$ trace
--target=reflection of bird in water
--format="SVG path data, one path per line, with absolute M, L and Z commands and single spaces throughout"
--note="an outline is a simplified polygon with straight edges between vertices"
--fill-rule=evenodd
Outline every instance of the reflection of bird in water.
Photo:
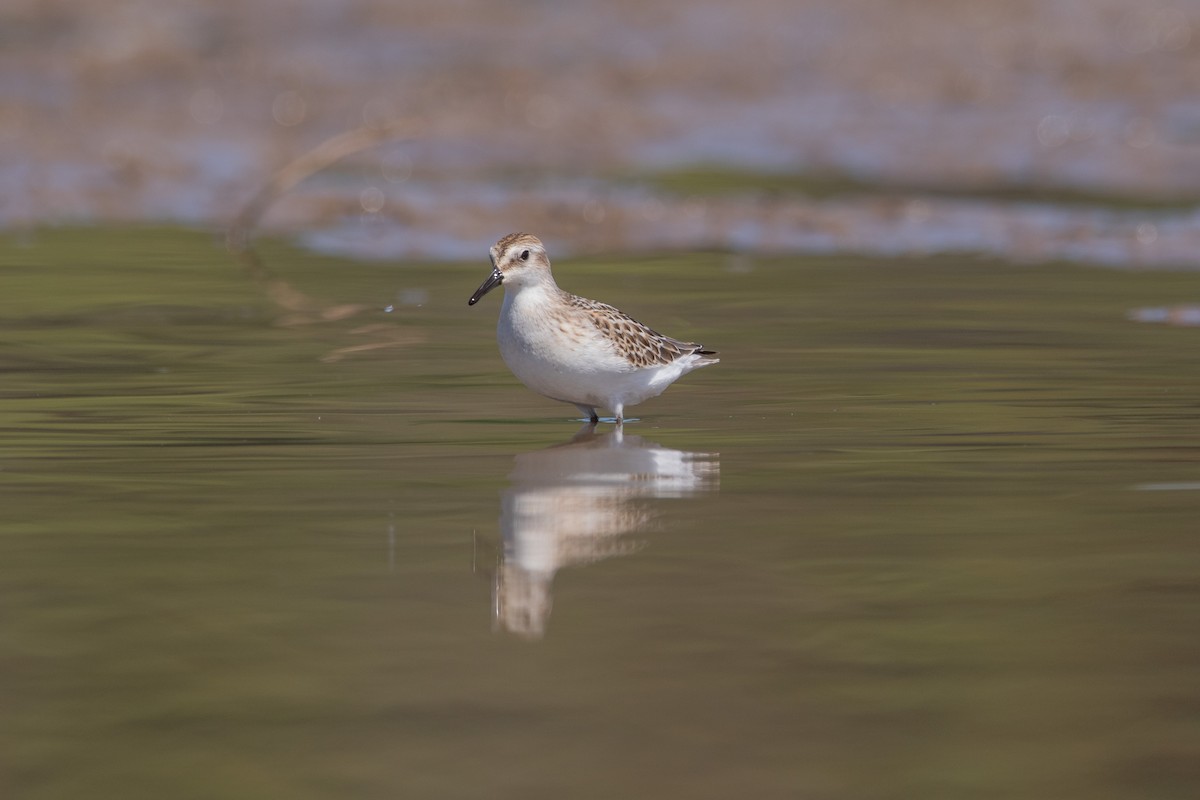
M 566 566 L 585 564 L 636 551 L 639 546 L 622 537 L 644 528 L 654 515 L 649 507 L 636 501 L 647 498 L 680 498 L 718 490 L 720 465 L 716 453 L 691 453 L 664 447 L 624 433 L 620 428 L 603 435 L 595 435 L 595 425 L 586 425 L 571 442 L 517 456 L 510 478 L 512 486 L 503 493 L 501 521 L 503 552 L 494 580 L 494 613 L 497 626 L 529 638 L 542 636 L 551 608 L 551 585 L 556 571 Z

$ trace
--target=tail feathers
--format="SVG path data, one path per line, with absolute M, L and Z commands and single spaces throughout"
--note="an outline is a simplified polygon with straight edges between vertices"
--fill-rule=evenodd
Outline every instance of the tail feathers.
M 719 353 L 716 351 L 704 349 L 702 345 L 697 345 L 692 354 L 705 357 L 700 359 L 696 363 L 696 367 L 706 366 L 719 363 L 720 359 L 715 357 Z

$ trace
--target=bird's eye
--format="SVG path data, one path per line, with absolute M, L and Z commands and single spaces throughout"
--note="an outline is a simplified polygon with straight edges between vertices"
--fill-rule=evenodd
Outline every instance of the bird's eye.
M 530 255 L 530 251 L 528 249 L 521 251 L 520 258 L 523 261 L 527 261 Z

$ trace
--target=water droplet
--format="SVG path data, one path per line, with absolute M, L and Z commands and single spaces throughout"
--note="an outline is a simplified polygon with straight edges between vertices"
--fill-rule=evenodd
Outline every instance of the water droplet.
M 303 122 L 307 114 L 307 102 L 299 92 L 292 90 L 288 90 L 277 95 L 273 100 L 271 113 L 277 123 L 286 127 L 291 127 Z
M 395 155 L 388 157 L 381 167 L 381 171 L 385 180 L 394 183 L 403 182 L 407 180 L 411 177 L 413 170 L 412 159 L 404 155 Z
M 223 115 L 223 102 L 221 96 L 214 90 L 210 88 L 202 88 L 195 91 L 188 100 L 188 111 L 193 120 L 202 124 L 213 124 L 219 121 Z
M 601 202 L 594 200 L 589 200 L 584 205 L 582 211 L 582 215 L 585 221 L 591 224 L 598 224 L 604 221 L 606 217 L 606 210 Z
M 382 190 L 376 187 L 368 187 L 360 192 L 360 204 L 364 211 L 370 214 L 375 214 L 382 210 L 386 202 L 386 198 Z
M 1036 133 L 1039 141 L 1044 147 L 1053 148 L 1066 143 L 1070 139 L 1071 129 L 1069 117 L 1057 114 L 1044 115 L 1038 123 Z

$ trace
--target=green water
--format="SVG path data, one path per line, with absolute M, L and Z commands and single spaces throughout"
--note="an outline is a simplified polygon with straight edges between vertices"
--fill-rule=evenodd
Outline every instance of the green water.
M 499 296 L 465 306 L 489 265 L 351 264 L 265 243 L 263 262 L 309 302 L 245 275 L 208 236 L 171 230 L 45 231 L 0 241 L 0 487 L 0 794 L 16 798 L 619 798 L 1193 798 L 1200 775 L 1200 330 L 1127 322 L 1131 308 L 1200 300 L 1200 276 L 945 260 L 751 259 L 721 255 L 559 263 L 565 287 L 615 303 L 661 330 L 720 349 L 723 360 L 636 409 L 620 440 L 605 426 L 574 441 L 577 411 L 530 394 L 505 371 L 492 340 Z

